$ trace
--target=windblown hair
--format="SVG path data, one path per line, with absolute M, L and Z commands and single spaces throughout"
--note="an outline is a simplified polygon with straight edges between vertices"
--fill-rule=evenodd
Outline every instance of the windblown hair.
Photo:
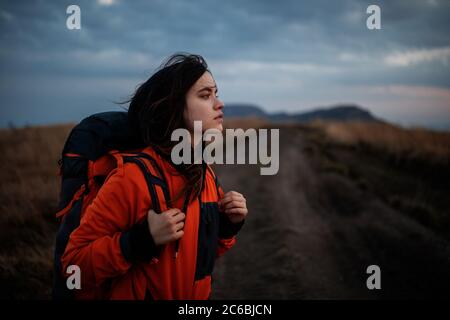
M 194 84 L 208 69 L 206 61 L 199 55 L 183 53 L 176 53 L 168 58 L 147 81 L 139 86 L 129 101 L 128 116 L 131 128 L 136 130 L 144 143 L 152 147 L 170 161 L 170 154 L 177 141 L 171 141 L 171 135 L 174 130 L 180 128 L 187 128 L 183 115 L 186 104 L 186 94 Z M 176 165 L 172 163 L 187 180 L 186 187 L 172 201 L 176 200 L 184 194 L 190 194 L 192 200 L 199 195 L 202 187 L 201 182 L 203 171 L 202 164 L 183 164 Z

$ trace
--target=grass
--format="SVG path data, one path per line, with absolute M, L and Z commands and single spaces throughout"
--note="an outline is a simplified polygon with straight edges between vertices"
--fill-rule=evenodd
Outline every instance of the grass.
M 450 234 L 450 219 L 448 194 L 449 184 L 450 134 L 417 129 L 408 130 L 385 124 L 317 122 L 303 127 L 304 135 L 311 142 L 304 152 L 319 155 L 323 170 L 346 176 L 367 192 L 376 194 L 392 207 L 409 215 L 423 224 L 447 236 Z M 66 138 L 73 125 L 61 125 L 0 130 L 1 172 L 0 207 L 0 299 L 49 299 L 51 290 L 54 238 L 57 230 L 57 222 L 54 216 L 57 208 L 60 183 L 57 173 L 59 156 Z M 248 128 L 275 127 L 264 120 L 256 119 L 228 119 L 225 123 L 226 128 Z
M 258 129 L 267 127 L 269 124 L 269 122 L 263 118 L 253 117 L 237 118 L 239 117 L 229 117 L 224 120 L 224 127 L 225 129 L 229 129 L 240 128 L 245 130 L 251 128 Z
M 450 201 L 448 194 L 450 187 L 450 133 L 433 131 L 419 128 L 406 129 L 384 123 L 340 122 L 330 122 L 316 121 L 308 126 L 309 130 L 307 135 L 313 143 L 315 152 L 320 153 L 321 169 L 326 172 L 331 172 L 343 175 L 354 181 L 361 190 L 375 194 L 383 201 L 393 208 L 411 217 L 427 227 L 450 239 Z
M 2 182 L 0 192 L 0 277 L 2 285 L 0 292 L 0 298 L 11 298 L 15 299 L 28 298 L 45 299 L 50 297 L 50 285 L 52 280 L 53 242 L 57 226 L 54 216 L 58 203 L 59 184 L 60 180 L 57 175 L 58 161 L 63 145 L 72 125 L 59 125 L 44 127 L 33 127 L 18 129 L 0 130 L 0 148 L 2 156 L 0 158 L 1 178 Z
M 450 133 L 433 131 L 421 128 L 406 129 L 385 123 L 343 122 L 330 122 L 316 121 L 311 125 L 317 128 L 324 130 L 328 137 L 338 143 L 352 146 L 362 144 L 372 147 L 380 151 L 386 152 L 399 158 L 405 157 L 425 160 L 437 163 L 447 163 L 450 158 Z

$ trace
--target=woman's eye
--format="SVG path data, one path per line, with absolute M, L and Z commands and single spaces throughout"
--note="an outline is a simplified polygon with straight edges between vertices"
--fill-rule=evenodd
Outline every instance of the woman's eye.
M 205 95 L 199 96 L 203 99 L 209 99 L 211 96 L 211 94 L 207 94 L 209 95 Z M 216 98 L 219 98 L 219 95 L 215 95 Z

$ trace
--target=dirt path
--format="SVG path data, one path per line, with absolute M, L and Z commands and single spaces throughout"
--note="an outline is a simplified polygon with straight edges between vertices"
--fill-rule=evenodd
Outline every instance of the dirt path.
M 280 129 L 280 170 L 276 176 L 260 176 L 258 166 L 230 165 L 217 166 L 216 171 L 225 190 L 236 190 L 246 195 L 250 214 L 245 226 L 239 236 L 238 244 L 225 256 L 217 261 L 214 278 L 212 299 L 282 299 L 387 298 L 450 297 L 450 244 L 413 220 L 383 204 L 374 196 L 358 189 L 351 180 L 337 174 L 320 172 L 315 169 L 314 161 L 321 161 L 310 157 L 304 151 L 310 143 L 299 130 L 292 129 Z M 373 264 L 381 266 L 381 290 L 368 290 L 366 286 L 366 268 Z

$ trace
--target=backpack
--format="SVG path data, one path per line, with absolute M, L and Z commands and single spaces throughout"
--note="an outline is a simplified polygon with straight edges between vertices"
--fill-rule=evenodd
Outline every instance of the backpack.
M 64 145 L 61 158 L 58 162 L 61 179 L 61 187 L 57 217 L 61 220 L 56 236 L 54 254 L 54 269 L 52 297 L 57 300 L 75 299 L 73 291 L 67 288 L 65 276 L 68 276 L 62 268 L 61 258 L 69 240 L 70 235 L 79 225 L 82 217 L 88 205 L 92 202 L 109 174 L 117 165 L 119 161 L 124 163 L 133 162 L 140 168 L 145 178 L 154 207 L 155 212 L 161 213 L 161 209 L 158 194 L 155 189 L 155 185 L 160 185 L 163 191 L 166 203 L 170 203 L 170 197 L 166 182 L 161 170 L 154 159 L 146 153 L 140 152 L 145 146 L 136 133 L 129 125 L 127 112 L 105 112 L 92 115 L 84 119 L 72 129 Z M 151 173 L 143 159 L 150 161 L 158 176 Z

